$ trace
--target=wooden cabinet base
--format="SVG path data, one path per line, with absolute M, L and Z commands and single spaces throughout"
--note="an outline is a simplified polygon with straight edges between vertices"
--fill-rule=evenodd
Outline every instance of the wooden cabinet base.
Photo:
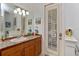
M 3 56 L 36 56 L 40 55 L 41 51 L 41 37 L 40 37 L 33 39 L 29 41 L 27 41 L 23 43 L 13 46 L 9 47 L 5 49 L 3 49 L 0 51 L 0 55 Z

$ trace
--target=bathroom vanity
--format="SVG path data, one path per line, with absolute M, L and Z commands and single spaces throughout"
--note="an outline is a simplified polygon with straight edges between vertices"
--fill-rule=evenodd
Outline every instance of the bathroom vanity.
M 41 54 L 41 36 L 39 35 L 35 35 L 35 34 L 42 34 L 38 31 L 38 27 L 36 27 L 38 26 L 34 27 L 35 26 L 34 23 L 36 23 L 32 20 L 35 20 L 32 18 L 34 18 L 31 14 L 27 15 L 28 14 L 24 15 L 22 15 L 25 13 L 21 12 L 22 11 L 24 11 L 29 13 L 29 10 L 24 9 L 16 5 L 17 4 L 2 3 L 1 5 L 0 3 L 0 56 L 36 56 Z M 17 13 L 14 12 L 16 9 Z M 5 8 L 1 8 L 2 7 L 7 7 Z M 21 11 L 18 11 L 18 9 L 21 10 Z M 19 14 L 19 12 L 22 13 L 22 14 Z M 36 33 L 33 35 L 30 34 L 34 34 L 32 33 Z M 31 21 L 28 20 L 31 19 Z M 30 36 L 25 36 L 28 35 Z
M 3 42 L 0 42 L 0 56 L 37 56 L 41 54 L 41 36 L 39 35 L 34 35 L 36 36 L 30 35 L 32 36 L 29 36 L 17 38 L 10 39 Z

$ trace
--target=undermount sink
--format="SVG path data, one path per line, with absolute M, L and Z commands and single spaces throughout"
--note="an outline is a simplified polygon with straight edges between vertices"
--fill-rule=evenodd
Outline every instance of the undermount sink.
M 14 42 L 21 42 L 25 40 L 27 40 L 27 38 L 23 37 L 18 37 L 20 38 L 15 38 L 9 41 Z

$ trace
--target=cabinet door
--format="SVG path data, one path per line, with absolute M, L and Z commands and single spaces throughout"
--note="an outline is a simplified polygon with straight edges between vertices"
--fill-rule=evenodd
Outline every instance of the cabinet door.
M 25 56 L 34 56 L 35 54 L 35 52 L 34 45 L 32 45 L 26 48 L 25 49 Z
M 66 46 L 65 49 L 65 56 L 75 56 L 75 48 L 74 47 Z
M 11 47 L 1 51 L 1 55 L 4 56 L 22 56 L 22 48 L 20 44 L 19 46 L 17 46 Z
M 39 37 L 37 40 L 36 38 L 35 45 L 35 55 L 40 55 L 41 51 L 41 39 Z

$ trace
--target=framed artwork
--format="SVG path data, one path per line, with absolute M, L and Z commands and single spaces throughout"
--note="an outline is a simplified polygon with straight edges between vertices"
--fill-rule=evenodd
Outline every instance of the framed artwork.
M 37 24 L 41 24 L 41 17 L 39 17 L 35 19 L 35 23 Z
M 5 26 L 6 28 L 10 28 L 11 26 L 11 22 L 5 22 Z
M 28 19 L 28 25 L 32 25 L 32 19 Z

